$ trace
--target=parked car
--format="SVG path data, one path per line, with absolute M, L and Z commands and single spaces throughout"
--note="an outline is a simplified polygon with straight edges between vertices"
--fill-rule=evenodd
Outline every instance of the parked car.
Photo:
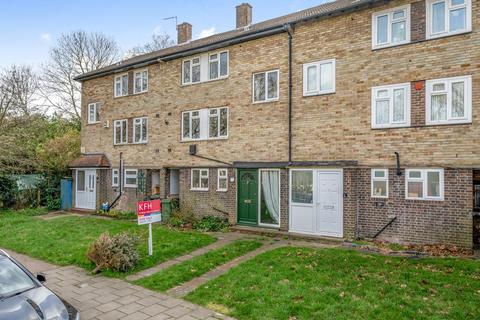
M 17 261 L 5 252 L 0 249 L 0 320 L 80 320 L 80 313 L 70 304 L 55 294 L 42 284 L 47 280 L 42 273 L 35 276 Z

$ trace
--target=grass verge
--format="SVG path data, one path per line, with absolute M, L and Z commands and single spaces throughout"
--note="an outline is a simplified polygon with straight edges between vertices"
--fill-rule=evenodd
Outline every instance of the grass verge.
M 157 225 L 153 225 L 153 244 L 154 252 L 153 256 L 148 256 L 148 226 L 139 226 L 134 222 L 87 217 L 60 217 L 49 220 L 43 220 L 28 215 L 20 214 L 10 211 L 2 211 L 0 215 L 0 246 L 21 253 L 58 265 L 76 265 L 91 271 L 95 266 L 86 257 L 86 253 L 91 243 L 98 238 L 101 233 L 108 232 L 112 235 L 124 232 L 138 235 L 140 239 L 139 253 L 141 258 L 139 264 L 128 273 L 121 273 L 106 271 L 101 274 L 110 276 L 121 277 L 134 273 L 170 259 L 187 253 L 214 242 L 215 238 L 209 235 L 196 232 L 184 232 Z
M 135 283 L 149 289 L 160 291 L 166 291 L 169 289 L 191 280 L 235 258 L 243 255 L 258 248 L 262 245 L 260 242 L 252 240 L 238 240 L 221 248 L 210 251 L 204 254 L 172 266 L 157 273 L 151 276 L 135 281 Z
M 264 253 L 232 269 L 227 273 L 209 282 L 187 295 L 186 300 L 203 305 L 239 319 L 471 319 L 478 318 L 478 301 L 480 301 L 480 262 L 466 259 L 444 258 L 413 259 L 382 256 L 341 249 L 322 249 L 284 247 Z

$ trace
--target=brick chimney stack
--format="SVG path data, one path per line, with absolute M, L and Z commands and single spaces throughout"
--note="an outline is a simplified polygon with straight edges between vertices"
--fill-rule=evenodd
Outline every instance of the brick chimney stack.
M 177 26 L 177 44 L 180 44 L 185 43 L 191 40 L 192 40 L 192 25 L 186 22 L 183 23 L 178 25 Z
M 237 6 L 236 9 L 236 28 L 242 28 L 248 26 L 252 23 L 252 7 L 250 4 L 246 3 L 242 3 L 242 4 Z

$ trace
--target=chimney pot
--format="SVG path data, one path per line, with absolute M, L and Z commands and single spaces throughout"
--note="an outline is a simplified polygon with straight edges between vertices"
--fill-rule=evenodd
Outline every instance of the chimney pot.
M 178 25 L 177 28 L 177 44 L 180 44 L 185 43 L 191 40 L 192 38 L 192 25 L 186 22 L 182 22 L 184 23 Z
M 252 7 L 250 4 L 246 3 L 242 3 L 242 4 L 237 6 L 236 9 L 236 28 L 242 28 L 248 26 L 252 23 Z

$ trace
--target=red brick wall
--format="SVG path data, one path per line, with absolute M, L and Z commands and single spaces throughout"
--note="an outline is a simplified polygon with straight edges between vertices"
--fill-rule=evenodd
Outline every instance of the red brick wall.
M 425 126 L 425 81 L 416 81 L 411 83 L 411 126 Z
M 411 4 L 411 41 L 412 43 L 421 41 L 425 40 L 426 36 L 426 8 L 425 1 L 419 1 Z

